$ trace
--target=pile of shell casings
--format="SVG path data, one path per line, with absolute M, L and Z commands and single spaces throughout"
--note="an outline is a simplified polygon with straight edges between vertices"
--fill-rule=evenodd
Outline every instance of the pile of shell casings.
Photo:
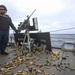
M 39 73 L 43 75 L 56 75 L 53 73 L 47 73 L 44 69 L 44 68 L 57 67 L 55 68 L 59 71 L 64 70 L 67 68 L 72 69 L 70 70 L 75 70 L 75 68 L 68 67 L 64 68 L 60 65 L 53 64 L 54 61 L 59 60 L 60 56 L 59 58 L 59 53 L 57 52 L 49 52 L 48 50 L 42 51 L 38 46 L 35 51 L 35 49 L 31 50 L 33 51 L 31 53 L 30 51 L 25 49 L 21 49 L 21 47 L 18 47 L 16 51 L 16 55 L 14 59 L 11 61 L 5 64 L 4 63 L 4 67 L 0 69 L 0 70 L 2 73 L 3 74 L 7 75 L 5 74 L 10 75 L 34 75 Z M 35 60 L 35 56 L 37 56 L 36 60 L 37 59 L 39 61 L 41 61 L 43 58 L 39 55 L 43 55 L 41 54 L 47 54 L 45 55 L 49 54 L 51 56 L 51 60 L 46 59 L 45 63 L 41 64 L 42 63 L 36 64 L 34 63 L 38 61 Z M 12 70 L 20 65 L 21 64 L 25 64 L 25 65 L 29 64 L 29 66 L 26 66 L 28 67 L 23 70 L 17 71 L 17 73 L 15 73 L 11 74 L 11 70 Z

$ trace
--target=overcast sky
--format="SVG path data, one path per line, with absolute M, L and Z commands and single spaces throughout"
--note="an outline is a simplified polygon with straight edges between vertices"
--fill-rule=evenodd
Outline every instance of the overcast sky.
M 32 23 L 32 19 L 33 17 L 37 17 L 38 19 L 38 24 L 39 30 L 41 30 L 43 32 L 59 33 L 65 33 L 63 34 L 68 33 L 73 34 L 75 33 L 75 29 L 66 30 L 54 32 L 51 31 L 54 31 L 64 29 L 71 28 L 75 27 L 75 0 L 0 0 L 0 4 L 6 5 L 6 6 L 8 10 L 7 14 L 11 17 L 13 22 L 17 29 L 19 22 L 24 21 L 25 18 L 26 20 L 26 16 L 31 14 L 35 8 L 36 10 L 30 19 L 31 25 Z

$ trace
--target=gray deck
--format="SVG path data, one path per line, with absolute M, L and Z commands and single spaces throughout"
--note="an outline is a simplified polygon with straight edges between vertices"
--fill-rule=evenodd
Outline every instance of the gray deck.
M 2 73 L 2 70 L 1 70 L 4 66 L 5 65 L 8 63 L 10 63 L 10 61 L 16 60 L 16 57 L 17 53 L 16 55 L 17 49 L 18 48 L 13 48 L 9 47 L 11 48 L 7 48 L 7 50 L 9 53 L 9 55 L 5 56 L 7 55 L 1 55 L 0 53 L 0 75 L 2 75 L 27 75 L 22 73 L 20 74 L 14 74 L 18 72 L 16 71 L 22 70 L 23 72 L 24 69 L 28 69 L 32 66 L 39 70 L 40 69 L 42 69 L 42 73 L 39 72 L 35 74 L 31 72 L 30 71 L 31 74 L 29 75 L 75 75 L 75 55 L 71 52 L 66 52 L 64 53 L 64 57 L 66 57 L 66 59 L 63 59 L 62 64 L 59 66 L 61 66 L 65 69 L 59 69 L 61 70 L 57 69 L 60 67 L 57 68 L 57 67 L 53 65 L 53 66 L 47 64 L 51 62 L 57 64 L 58 64 L 58 61 L 60 60 L 53 61 L 51 60 L 52 56 L 51 58 L 51 53 L 49 52 L 43 52 L 31 53 L 31 55 L 27 57 L 30 57 L 26 59 L 26 61 L 25 63 L 22 59 L 21 64 L 19 61 L 19 65 L 17 62 L 18 66 L 16 66 L 16 67 L 11 69 L 9 73 L 10 74 L 7 74 L 7 71 L 6 73 Z M 59 52 L 59 58 L 61 54 L 61 51 L 62 50 L 53 48 L 52 51 L 57 52 Z M 67 68 L 69 65 L 72 69 Z M 25 57 L 25 54 L 21 55 L 24 57 Z M 8 65 L 10 66 L 11 65 L 12 67 L 12 64 Z M 50 74 L 47 74 L 48 73 Z

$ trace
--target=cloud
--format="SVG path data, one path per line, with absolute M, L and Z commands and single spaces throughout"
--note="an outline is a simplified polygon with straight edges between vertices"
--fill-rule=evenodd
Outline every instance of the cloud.
M 39 28 L 40 29 L 43 31 L 49 31 L 61 29 L 65 27 L 66 28 L 70 27 L 74 27 L 75 21 L 75 8 L 74 10 L 75 4 L 75 0 L 40 0 L 42 1 L 38 0 L 15 0 L 17 1 L 11 0 L 1 0 L 1 1 L 0 3 L 6 5 L 8 9 L 8 13 L 11 17 L 13 21 L 16 25 L 16 27 L 19 23 L 20 22 L 24 20 L 25 18 L 26 20 L 26 16 L 31 14 L 34 9 L 36 9 L 36 11 L 32 16 L 31 18 L 36 16 L 38 18 L 38 22 Z M 71 32 L 75 30 L 67 30 Z M 65 31 L 61 31 L 61 33 L 65 33 Z M 60 33 L 59 31 L 58 33 Z

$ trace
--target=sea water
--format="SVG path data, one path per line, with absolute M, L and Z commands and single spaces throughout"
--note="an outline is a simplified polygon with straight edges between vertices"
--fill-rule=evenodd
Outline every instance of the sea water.
M 67 41 L 71 42 L 75 42 L 75 34 L 50 34 L 51 43 L 52 47 L 61 48 L 62 44 Z

